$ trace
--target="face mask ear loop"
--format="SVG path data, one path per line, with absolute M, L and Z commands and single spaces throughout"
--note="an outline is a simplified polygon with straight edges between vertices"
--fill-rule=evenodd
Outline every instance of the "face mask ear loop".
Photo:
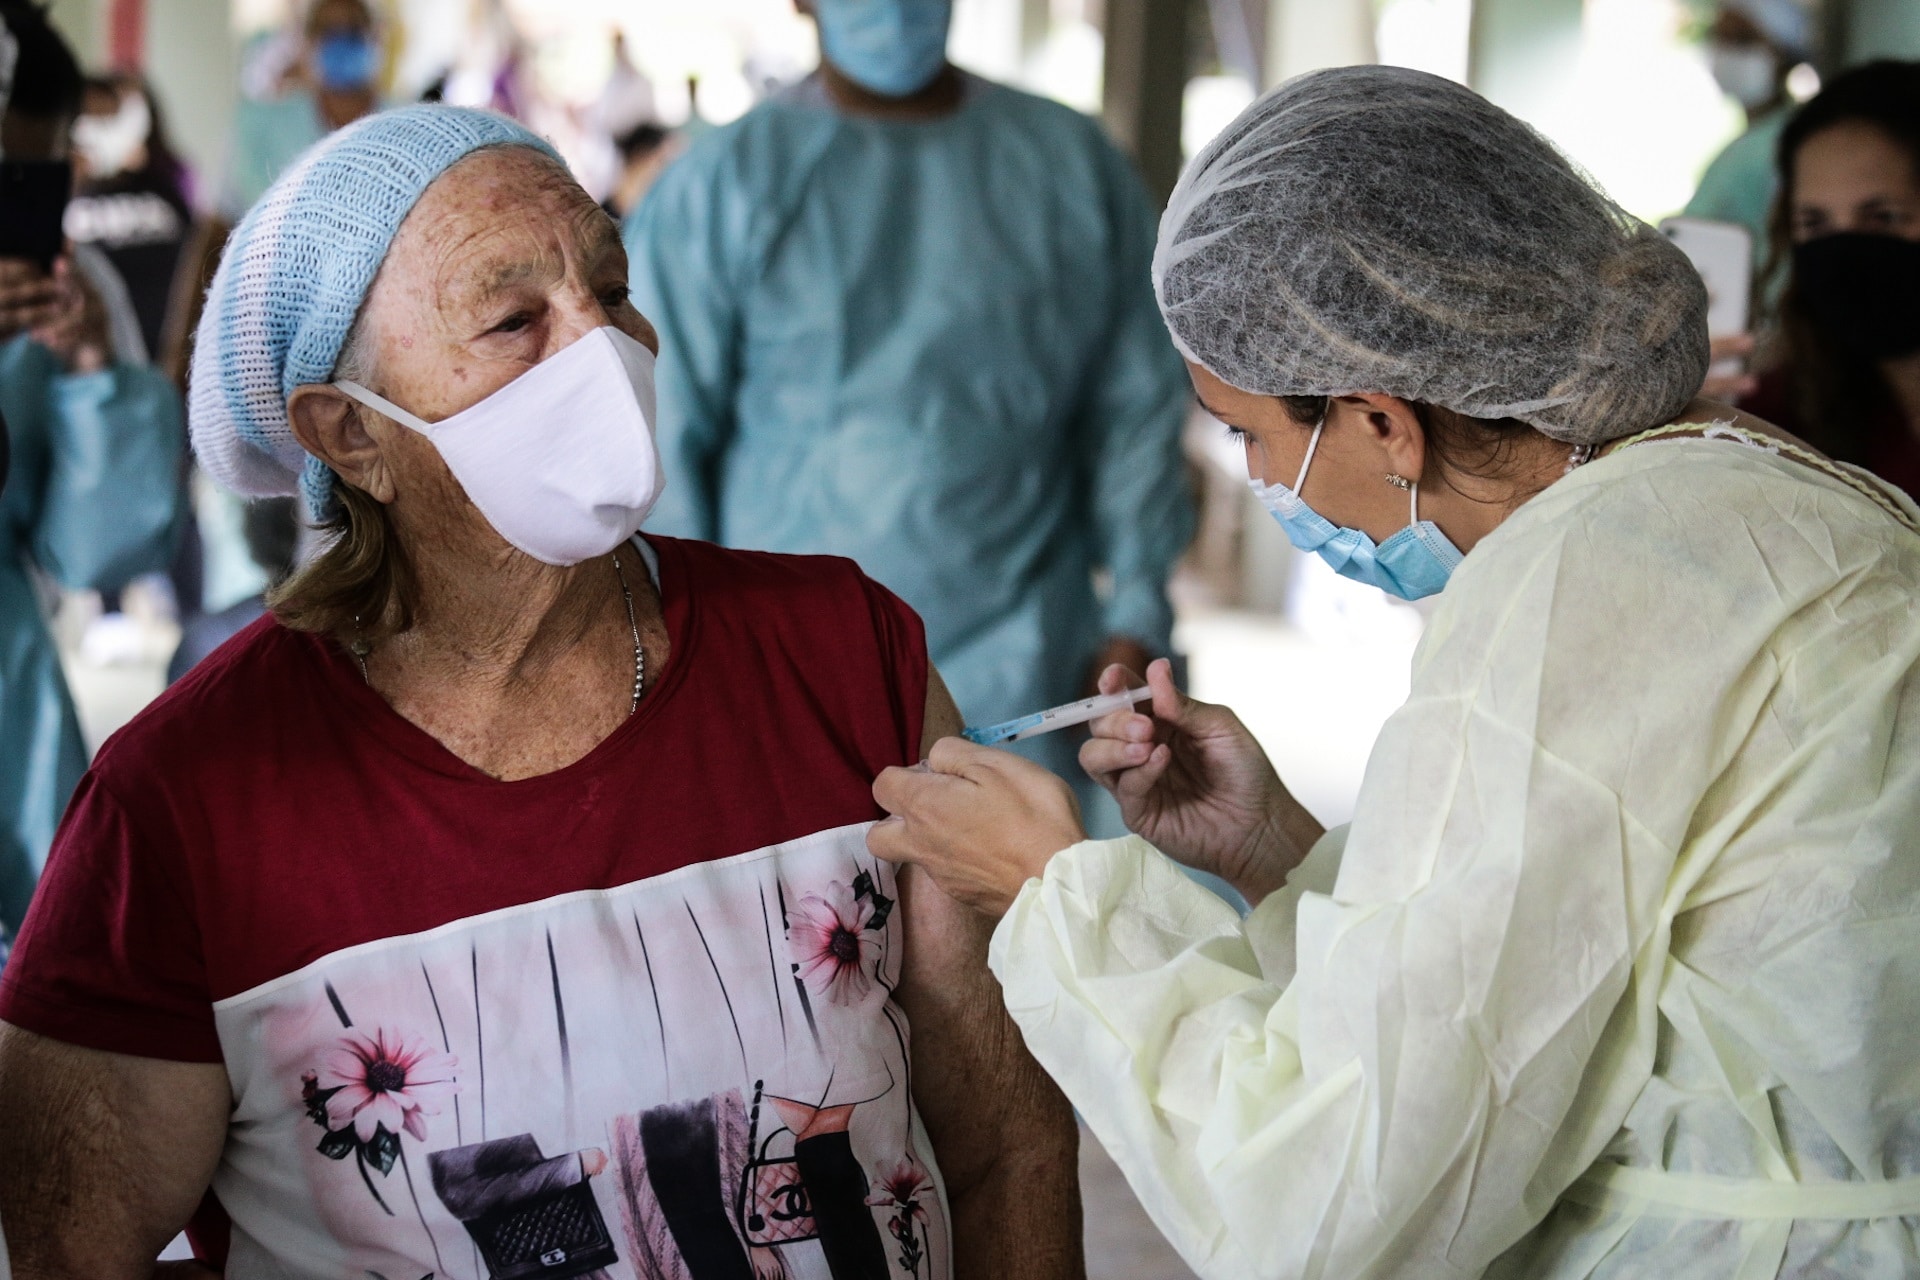
M 1297 475 L 1293 491 L 1296 497 L 1300 497 L 1305 479 L 1324 430 L 1325 417 L 1324 413 L 1317 423 L 1311 437 L 1309 446 Z
M 1418 509 L 1418 499 L 1419 485 L 1416 480 L 1410 487 L 1410 527 L 1417 526 L 1419 522 Z
M 332 385 L 366 406 L 421 434 L 431 436 L 432 425 L 357 383 L 346 380 L 336 380 Z

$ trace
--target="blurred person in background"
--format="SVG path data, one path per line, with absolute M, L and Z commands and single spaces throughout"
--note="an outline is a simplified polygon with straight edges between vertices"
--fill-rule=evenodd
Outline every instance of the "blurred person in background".
M 312 0 L 296 38 L 269 38 L 256 49 L 254 61 L 243 76 L 251 90 L 238 101 L 230 162 L 217 207 L 218 216 L 205 231 L 191 256 L 200 288 L 191 293 L 183 333 L 197 325 L 200 301 L 229 231 L 282 171 L 313 143 L 376 109 L 383 54 L 374 12 L 367 0 Z M 203 613 L 216 620 L 261 595 L 269 584 L 244 533 L 249 519 L 240 500 L 213 485 L 194 487 L 197 534 L 202 548 L 198 599 L 181 601 L 190 628 Z M 170 367 L 184 376 L 185 344 L 181 344 Z
M 289 577 L 295 568 L 298 539 L 298 518 L 292 498 L 264 498 L 247 503 L 241 509 L 241 531 L 251 558 L 266 578 L 264 591 L 244 598 L 217 612 L 199 612 L 183 620 L 181 639 L 168 664 L 166 679 L 171 685 L 214 651 L 267 612 L 266 596 Z
M 1154 213 L 1133 167 L 1093 122 L 1067 107 L 964 73 L 947 62 L 948 0 L 820 0 L 802 5 L 818 22 L 822 57 L 816 74 L 687 147 L 627 224 L 636 301 L 660 329 L 660 445 L 672 483 L 649 528 L 748 548 L 849 555 L 925 617 L 930 649 L 970 723 L 997 721 L 1085 695 L 1102 666 L 1167 653 L 1172 618 L 1165 583 L 1193 528 L 1178 436 L 1190 396 L 1148 287 Z M 1070 768 L 1072 747 L 1059 735 L 1039 741 L 1046 757 Z
M 628 129 L 614 140 L 621 163 L 620 172 L 603 205 L 616 220 L 623 221 L 632 215 L 666 166 L 681 150 L 681 141 L 673 132 L 656 122 L 642 122 Z
M 1835 79 L 1795 114 L 1780 138 L 1779 159 L 1782 192 L 1773 231 L 1787 269 L 1787 285 L 1779 307 L 1778 334 L 1753 392 L 1741 406 L 1792 431 L 1834 457 L 1865 468 L 1920 497 L 1920 62 L 1881 61 L 1852 70 Z
M 74 243 L 97 245 L 124 279 L 149 353 L 157 354 L 165 348 L 165 331 L 177 273 L 190 238 L 193 220 L 187 171 L 168 143 L 157 106 L 139 76 L 89 77 L 71 136 L 77 193 L 66 209 L 66 231 Z
M 63 588 L 111 590 L 166 563 L 179 504 L 178 471 L 184 439 L 179 394 L 156 369 L 124 352 L 140 335 L 115 336 L 94 272 L 81 270 L 70 252 L 47 269 L 37 260 L 0 258 L 0 410 L 12 434 L 12 468 L 0 500 L 0 928 L 18 928 L 59 819 L 87 763 L 87 753 L 34 578 L 38 574 Z M 9 161 L 64 162 L 83 87 L 79 67 L 40 9 L 23 0 L 0 0 L 0 18 L 19 53 L 0 129 L 0 147 Z
M 219 209 L 229 223 L 237 220 L 295 157 L 327 134 L 371 112 L 377 104 L 377 85 L 383 59 L 374 14 L 366 0 L 315 0 L 306 14 L 301 40 L 293 51 L 295 55 L 268 92 L 258 97 L 242 97 L 237 109 L 231 162 Z
M 1722 0 L 1705 41 L 1708 64 L 1716 84 L 1745 112 L 1747 127 L 1708 166 L 1684 212 L 1689 217 L 1736 223 L 1751 234 L 1756 264 L 1765 259 L 1770 212 L 1776 188 L 1775 149 L 1793 105 L 1786 88 L 1788 72 L 1811 56 L 1811 17 L 1798 0 Z

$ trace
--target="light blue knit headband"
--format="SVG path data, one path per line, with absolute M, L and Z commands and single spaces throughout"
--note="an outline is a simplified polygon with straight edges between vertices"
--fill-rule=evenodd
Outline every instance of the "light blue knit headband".
M 377 113 L 334 133 L 305 152 L 249 210 L 229 240 L 208 293 L 193 352 L 188 401 L 189 430 L 199 461 L 219 483 L 249 497 L 304 495 L 310 514 L 324 517 L 333 503 L 334 473 L 300 446 L 288 425 L 287 398 L 297 386 L 328 381 L 360 307 L 405 216 L 433 181 L 460 159 L 486 146 L 523 145 L 559 159 L 552 146 L 507 117 L 470 109 L 424 103 Z

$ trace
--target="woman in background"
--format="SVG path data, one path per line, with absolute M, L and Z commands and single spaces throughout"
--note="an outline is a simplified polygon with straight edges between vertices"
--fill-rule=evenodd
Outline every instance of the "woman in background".
M 1781 302 L 1777 343 L 1756 388 L 1740 406 L 1795 433 L 1838 460 L 1865 467 L 1910 493 L 1920 496 L 1920 63 L 1881 60 L 1841 75 L 1796 114 L 1782 134 L 1779 156 L 1782 197 L 1774 209 L 1774 251 L 1788 263 L 1788 285 Z
M 71 135 L 77 189 L 65 216 L 69 239 L 98 246 L 124 279 L 148 351 L 157 359 L 165 348 L 165 328 L 176 275 L 193 228 L 187 170 L 169 147 L 157 106 L 139 76 L 89 77 Z

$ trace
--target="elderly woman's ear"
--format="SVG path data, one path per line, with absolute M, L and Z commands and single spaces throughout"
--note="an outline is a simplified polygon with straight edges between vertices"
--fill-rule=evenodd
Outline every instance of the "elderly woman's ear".
M 366 412 L 348 396 L 327 384 L 311 384 L 297 387 L 288 399 L 288 419 L 294 435 L 304 449 L 321 460 L 345 481 L 383 503 L 391 503 L 396 495 L 395 477 L 379 441 L 366 427 Z

